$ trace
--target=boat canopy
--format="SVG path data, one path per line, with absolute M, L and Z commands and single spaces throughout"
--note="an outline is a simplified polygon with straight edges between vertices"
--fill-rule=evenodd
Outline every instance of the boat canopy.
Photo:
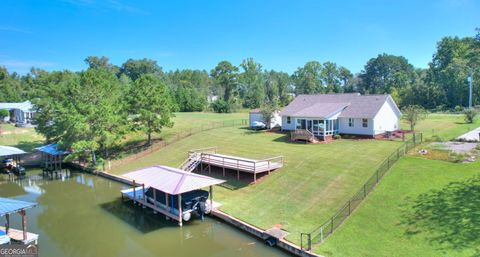
M 26 209 L 31 208 L 37 205 L 37 203 L 34 203 L 22 201 L 6 198 L 4 198 L 0 197 L 0 216 L 5 216 L 6 214 L 10 214 L 18 212 Z
M 122 175 L 130 180 L 134 180 L 136 184 L 143 184 L 147 187 L 151 187 L 155 189 L 172 195 L 176 195 L 211 186 L 224 183 L 226 180 L 221 180 L 210 177 L 188 172 L 176 168 L 165 166 L 158 165 L 146 168 L 145 168 Z
M 41 152 L 46 153 L 50 155 L 54 155 L 54 156 L 70 154 L 70 151 L 64 150 L 58 150 L 58 144 L 54 143 L 35 148 L 37 150 Z
M 18 148 L 10 146 L 0 146 L 0 157 L 5 156 L 9 156 L 16 155 L 25 154 L 26 152 Z

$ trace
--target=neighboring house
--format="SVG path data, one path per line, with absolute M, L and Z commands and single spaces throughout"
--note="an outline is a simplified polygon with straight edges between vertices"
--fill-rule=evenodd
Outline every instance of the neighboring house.
M 33 120 L 35 113 L 33 106 L 30 101 L 24 101 L 26 102 L 16 103 L 0 103 L 0 109 L 4 109 L 9 111 L 10 112 L 10 116 L 8 120 L 5 120 L 15 123 L 19 126 L 30 126 Z
M 208 103 L 212 103 L 218 100 L 218 96 L 216 95 L 208 95 L 207 97 L 207 101 Z
M 251 127 L 253 122 L 258 121 L 266 124 L 267 126 L 265 119 L 264 119 L 262 114 L 260 108 L 256 108 L 256 109 L 251 110 L 249 114 L 250 125 Z M 275 111 L 273 115 L 273 117 L 270 124 L 270 128 L 272 128 L 281 127 L 282 123 L 282 119 L 281 119 L 279 111 Z
M 350 94 L 328 94 L 306 95 L 299 95 L 287 106 L 282 110 L 280 114 L 282 118 L 282 130 L 307 130 L 316 136 L 325 140 L 330 138 L 337 134 L 346 134 L 373 137 L 385 134 L 399 129 L 399 124 L 401 113 L 395 102 L 390 95 L 361 95 L 358 93 Z

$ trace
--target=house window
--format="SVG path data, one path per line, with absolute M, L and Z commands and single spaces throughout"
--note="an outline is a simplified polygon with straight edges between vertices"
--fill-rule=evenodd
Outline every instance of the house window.
M 354 125 L 354 119 L 352 118 L 350 118 L 349 117 L 348 122 L 349 127 L 353 127 Z
M 368 128 L 368 119 L 362 119 L 362 126 L 366 128 L 367 126 Z
M 291 124 L 291 117 L 289 116 L 287 116 L 287 124 Z

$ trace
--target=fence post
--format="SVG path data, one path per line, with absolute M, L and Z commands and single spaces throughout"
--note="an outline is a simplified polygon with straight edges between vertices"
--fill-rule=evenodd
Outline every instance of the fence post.
M 351 214 L 351 200 L 350 199 L 348 203 L 349 217 Z
M 333 228 L 334 224 L 333 225 L 334 219 L 334 218 L 332 215 L 331 222 L 331 230 L 330 234 L 334 233 L 333 232 Z

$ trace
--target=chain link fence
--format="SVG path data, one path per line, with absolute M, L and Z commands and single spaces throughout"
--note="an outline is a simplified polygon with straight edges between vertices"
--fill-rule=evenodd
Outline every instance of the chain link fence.
M 393 165 L 397 161 L 409 151 L 423 141 L 423 135 L 419 133 L 417 134 L 412 134 L 411 138 L 407 140 L 388 157 L 383 161 L 375 172 L 366 182 L 354 195 L 351 199 L 342 206 L 333 216 L 312 232 L 308 233 L 301 233 L 301 247 L 303 250 L 310 251 L 313 245 L 321 243 L 337 229 L 344 221 L 376 186 L 385 174 Z

